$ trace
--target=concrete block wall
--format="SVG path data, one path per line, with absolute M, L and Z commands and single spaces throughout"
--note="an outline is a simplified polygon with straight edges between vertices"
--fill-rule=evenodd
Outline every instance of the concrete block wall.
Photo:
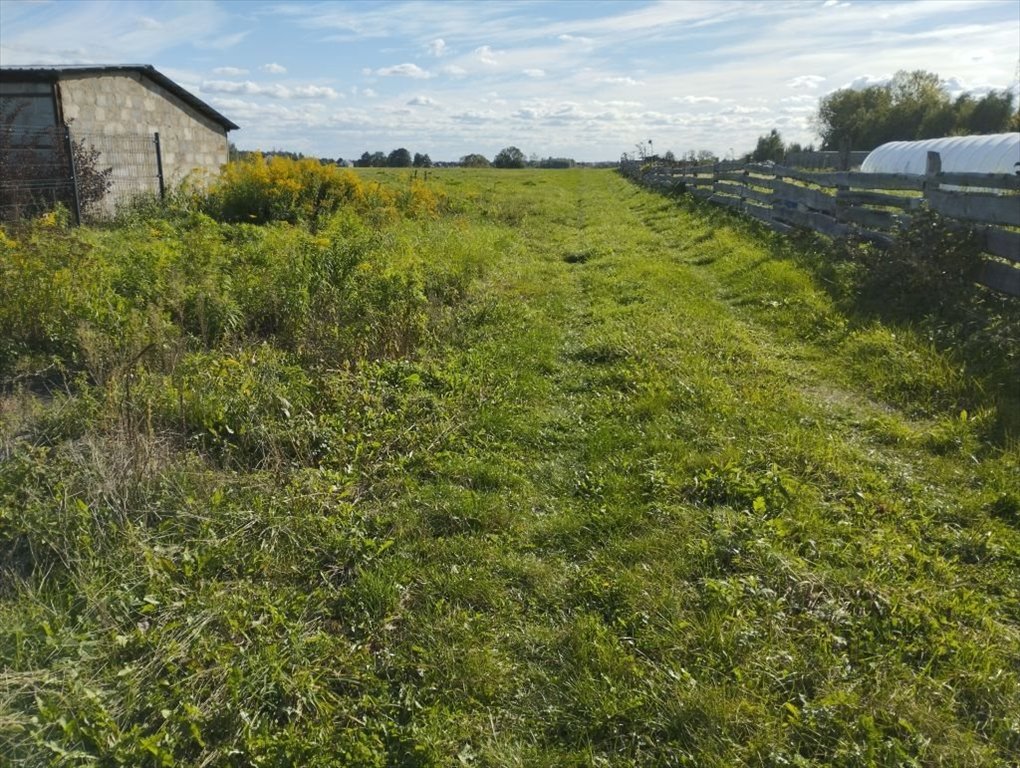
M 151 162 L 153 179 L 155 175 L 155 155 L 141 137 L 151 137 L 157 131 L 160 135 L 164 178 L 168 187 L 178 183 L 195 170 L 215 175 L 228 159 L 228 139 L 224 128 L 140 73 L 63 75 L 58 83 L 60 103 L 64 120 L 71 123 L 72 133 L 77 136 L 95 136 L 91 144 L 101 151 L 100 165 L 114 167 L 114 181 L 132 172 L 128 170 Z M 150 190 L 137 189 L 134 191 L 155 191 L 157 187 L 154 179 Z M 140 137 L 132 142 L 121 137 Z M 118 187 L 116 183 L 112 194 L 116 196 Z

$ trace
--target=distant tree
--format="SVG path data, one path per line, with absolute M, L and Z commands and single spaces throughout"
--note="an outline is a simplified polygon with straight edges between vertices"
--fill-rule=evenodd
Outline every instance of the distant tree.
M 749 159 L 753 162 L 763 162 L 767 161 L 778 162 L 782 161 L 785 153 L 784 146 L 780 133 L 777 129 L 772 129 L 768 134 L 759 136 L 755 150 L 751 154 Z
M 710 150 L 702 149 L 697 152 L 696 158 L 699 163 L 705 163 L 716 162 L 718 159 L 714 152 Z
M 389 167 L 410 167 L 412 164 L 412 157 L 409 151 L 405 148 L 399 148 L 392 151 L 387 157 L 386 164 Z
M 480 154 L 469 154 L 462 157 L 459 164 L 464 167 L 476 168 L 483 167 L 489 167 L 490 164 L 487 158 Z
M 495 157 L 493 161 L 493 165 L 498 168 L 523 168 L 525 165 L 525 156 L 523 152 L 515 146 L 510 146 L 501 150 Z
M 676 162 L 676 158 L 672 150 L 667 150 L 662 157 L 663 161 L 670 163 Z
M 815 123 L 822 139 L 822 150 L 838 150 L 846 146 L 856 150 L 870 150 L 883 143 L 896 140 L 915 140 L 965 134 L 984 134 L 1008 131 L 1016 113 L 1011 91 L 992 91 L 980 98 L 965 93 L 953 100 L 937 74 L 920 70 L 898 72 L 888 84 L 872 86 L 860 90 L 842 89 L 832 92 L 821 100 Z
M 537 166 L 544 169 L 562 169 L 571 168 L 576 165 L 575 161 L 571 158 L 563 158 L 549 157 L 538 161 Z
M 431 168 L 433 164 L 428 154 L 415 153 L 412 163 L 414 167 L 423 168 Z
M 1007 90 L 998 91 L 992 90 L 983 97 L 974 101 L 972 106 L 960 104 L 967 95 L 959 97 L 957 101 L 958 121 L 958 132 L 969 134 L 986 134 L 1010 131 L 1017 128 L 1010 128 L 1011 118 L 1020 117 L 1020 112 L 1016 112 L 1013 102 L 1014 94 Z

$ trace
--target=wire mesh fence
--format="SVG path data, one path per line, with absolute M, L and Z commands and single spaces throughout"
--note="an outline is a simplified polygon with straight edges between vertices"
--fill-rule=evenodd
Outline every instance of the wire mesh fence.
M 53 208 L 58 202 L 72 208 L 75 189 L 66 144 L 66 137 L 59 129 L 21 129 L 0 127 L 0 216 L 5 222 L 36 215 Z
M 52 209 L 59 204 L 69 209 L 77 222 L 112 216 L 118 206 L 140 195 L 160 195 L 163 190 L 159 141 L 158 134 L 112 135 L 76 132 L 64 126 L 47 128 L 22 128 L 0 127 L 0 221 L 14 221 L 35 216 Z
M 107 135 L 92 133 L 79 133 L 72 130 L 73 141 L 80 144 L 86 151 L 96 153 L 96 166 L 104 170 L 109 167 L 108 188 L 100 204 L 101 209 L 95 214 L 112 213 L 116 206 L 140 195 L 157 195 L 161 193 L 160 164 L 158 153 L 158 140 L 154 134 L 127 135 Z

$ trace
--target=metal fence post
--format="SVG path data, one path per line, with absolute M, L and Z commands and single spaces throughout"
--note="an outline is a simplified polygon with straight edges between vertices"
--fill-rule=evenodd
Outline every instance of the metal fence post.
M 157 169 L 157 174 L 160 200 L 165 199 L 165 185 L 162 162 L 160 136 L 158 131 L 154 132 L 153 139 L 155 149 Z
M 73 212 L 76 225 L 81 225 L 81 208 L 77 174 L 72 141 L 69 126 L 64 125 L 64 147 L 67 155 L 70 174 L 71 188 L 73 208 Z

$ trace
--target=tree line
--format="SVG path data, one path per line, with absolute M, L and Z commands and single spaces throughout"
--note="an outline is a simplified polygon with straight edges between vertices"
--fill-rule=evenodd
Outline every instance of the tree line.
M 854 150 L 869 151 L 889 141 L 909 141 L 960 135 L 982 135 L 1020 131 L 1020 114 L 1014 104 L 1014 94 L 1008 90 L 992 90 L 983 95 L 965 93 L 953 98 L 946 85 L 937 74 L 921 70 L 898 72 L 889 82 L 860 88 L 845 88 L 834 91 L 821 99 L 814 121 L 824 151 Z M 784 143 L 778 130 L 774 129 L 759 137 L 755 148 L 745 158 L 754 162 L 768 161 L 781 162 L 786 154 L 804 149 L 810 151 L 815 147 Z
M 530 167 L 553 169 L 574 167 L 576 163 L 573 158 L 563 157 L 553 157 L 539 158 L 536 154 L 528 158 L 521 149 L 515 146 L 509 146 L 499 151 L 491 160 L 481 153 L 469 153 L 462 156 L 454 163 L 433 163 L 428 154 L 416 153 L 412 156 L 406 148 L 398 148 L 387 154 L 381 151 L 363 153 L 359 159 L 352 163 L 357 167 L 432 167 L 436 165 L 458 165 L 462 167 L 475 168 L 495 167 L 508 169 Z

